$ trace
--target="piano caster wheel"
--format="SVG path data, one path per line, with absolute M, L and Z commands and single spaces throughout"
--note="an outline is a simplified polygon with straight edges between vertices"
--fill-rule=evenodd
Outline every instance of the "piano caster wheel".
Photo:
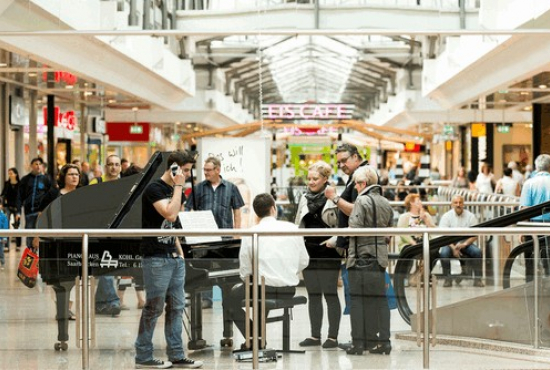
M 68 347 L 68 344 L 65 342 L 54 343 L 54 349 L 57 351 L 61 351 L 59 350 L 66 351 L 67 351 Z
M 188 344 L 188 349 L 191 350 L 198 350 L 203 349 L 207 347 L 206 341 L 203 339 L 198 339 L 200 340 L 193 341 L 189 341 Z
M 225 347 L 233 347 L 233 339 L 231 338 L 225 338 L 220 340 L 220 345 L 222 348 Z

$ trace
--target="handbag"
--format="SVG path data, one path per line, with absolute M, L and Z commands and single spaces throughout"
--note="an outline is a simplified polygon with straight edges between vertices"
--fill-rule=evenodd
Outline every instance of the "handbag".
M 29 248 L 25 248 L 20 261 L 19 264 L 17 276 L 26 287 L 33 288 L 36 284 L 38 273 L 38 267 L 39 257 L 34 251 Z
M 391 278 L 388 272 L 386 270 L 385 275 L 385 280 L 386 294 L 388 302 L 389 309 L 392 310 L 397 308 L 397 302 L 394 289 L 391 280 Z

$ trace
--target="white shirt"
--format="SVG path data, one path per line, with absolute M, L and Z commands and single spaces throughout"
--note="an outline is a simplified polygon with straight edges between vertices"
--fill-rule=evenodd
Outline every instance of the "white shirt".
M 500 181 L 502 189 L 502 194 L 507 195 L 516 196 L 516 191 L 518 184 L 516 180 L 512 178 L 507 176 L 503 176 Z
M 299 273 L 308 266 L 309 260 L 309 256 L 305 247 L 303 236 L 260 236 L 258 252 L 259 260 L 259 275 L 265 277 L 265 285 L 274 287 L 295 286 L 299 284 Z M 252 237 L 243 237 L 239 255 L 241 280 L 252 274 L 253 267 L 252 262 Z M 261 219 L 259 224 L 253 226 L 249 230 L 281 231 L 299 230 L 297 226 L 289 222 L 276 220 L 274 217 L 266 217 Z
M 478 222 L 477 217 L 472 213 L 467 210 L 463 210 L 462 215 L 458 216 L 453 208 L 451 210 L 445 213 L 442 217 L 439 224 L 439 228 L 467 228 L 477 224 Z
M 493 175 L 491 172 L 488 176 L 483 173 L 479 173 L 476 179 L 475 185 L 478 192 L 483 193 L 493 193 L 492 184 Z

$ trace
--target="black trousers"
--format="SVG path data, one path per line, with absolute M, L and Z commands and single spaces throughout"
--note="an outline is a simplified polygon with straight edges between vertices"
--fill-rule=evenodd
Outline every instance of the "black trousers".
M 350 316 L 352 331 L 352 337 L 353 345 L 360 348 L 366 349 L 374 347 L 380 344 L 385 344 L 390 342 L 390 312 L 385 290 L 385 269 L 379 265 L 375 258 L 368 260 L 369 264 L 361 268 L 353 267 L 348 270 L 351 296 L 351 305 Z
M 238 284 L 233 288 L 229 298 L 229 313 L 231 318 L 243 336 L 246 337 L 245 332 L 245 320 L 247 320 L 242 302 L 245 298 L 245 284 Z M 290 299 L 295 296 L 296 287 L 276 287 L 266 286 L 266 299 Z M 266 308 L 266 319 L 269 313 L 269 312 Z M 249 317 L 250 323 L 252 329 L 252 321 Z M 249 295 L 252 299 L 252 290 Z
M 328 332 L 328 338 L 337 339 L 339 330 L 341 315 L 341 307 L 338 295 L 338 277 L 341 263 L 339 259 L 319 258 L 321 259 L 310 259 L 309 265 L 303 272 L 304 281 L 308 294 L 308 309 L 311 328 L 311 336 L 315 338 L 321 338 L 321 330 L 324 313 L 322 298 L 324 297 L 326 302 L 329 327 Z

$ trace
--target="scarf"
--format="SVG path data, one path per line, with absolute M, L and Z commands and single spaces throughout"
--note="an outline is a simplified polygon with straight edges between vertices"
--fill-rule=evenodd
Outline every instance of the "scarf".
M 323 208 L 326 203 L 327 199 L 324 194 L 324 187 L 320 192 L 316 193 L 311 192 L 308 188 L 308 191 L 304 194 L 305 198 L 306 196 L 308 209 L 310 214 L 316 214 L 319 210 L 319 209 Z

